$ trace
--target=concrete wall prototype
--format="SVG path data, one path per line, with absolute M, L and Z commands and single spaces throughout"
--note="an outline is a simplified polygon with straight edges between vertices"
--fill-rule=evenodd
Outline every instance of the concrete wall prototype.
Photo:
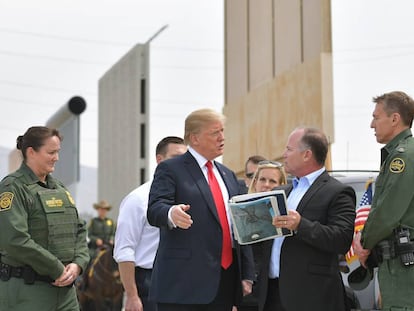
M 148 151 L 149 147 L 148 137 L 149 123 L 148 99 L 149 89 L 148 69 L 149 61 L 149 45 L 137 44 L 110 69 L 105 73 L 99 81 L 99 123 L 98 140 L 99 144 L 98 163 L 98 200 L 106 199 L 112 205 L 111 216 L 117 217 L 119 205 L 125 195 L 148 179 L 149 155 Z
M 244 162 L 250 155 L 259 154 L 271 159 L 279 159 L 283 153 L 288 135 L 295 127 L 303 125 L 321 128 L 333 143 L 333 93 L 330 0 L 225 0 L 225 105 L 223 112 L 227 116 L 226 129 L 226 149 L 222 161 L 240 174 L 244 169 Z
M 71 191 L 73 196 L 76 197 L 76 185 L 80 178 L 80 114 L 84 112 L 86 108 L 86 102 L 81 96 L 74 96 L 53 115 L 46 121 L 46 126 L 50 128 L 58 128 L 63 138 L 59 155 L 59 160 L 55 165 L 54 176 L 63 182 Z

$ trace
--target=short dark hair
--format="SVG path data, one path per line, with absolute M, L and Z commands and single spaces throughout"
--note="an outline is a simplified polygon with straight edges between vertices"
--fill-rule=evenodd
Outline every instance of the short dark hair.
M 395 112 L 400 114 L 403 123 L 411 128 L 412 126 L 414 114 L 414 102 L 412 98 L 405 93 L 400 91 L 393 91 L 373 98 L 373 102 L 378 104 L 379 103 L 383 104 L 384 111 L 389 115 Z
M 314 128 L 304 128 L 304 133 L 300 141 L 302 146 L 311 150 L 317 163 L 321 165 L 324 165 L 327 156 L 329 143 L 327 138 L 325 134 L 321 130 Z
M 161 155 L 165 156 L 167 153 L 169 144 L 180 144 L 184 145 L 184 141 L 182 138 L 175 136 L 169 136 L 165 137 L 157 144 L 156 149 L 156 155 Z
M 57 136 L 61 142 L 63 138 L 57 129 L 45 127 L 46 126 L 34 126 L 27 129 L 24 135 L 18 136 L 16 140 L 16 148 L 21 150 L 24 159 L 26 159 L 26 154 L 27 148 L 32 147 L 36 152 L 43 146 L 46 139 Z
M 247 170 L 247 164 L 250 162 L 257 165 L 262 161 L 267 160 L 266 158 L 260 155 L 253 155 L 251 156 L 246 160 L 245 165 L 245 173 Z

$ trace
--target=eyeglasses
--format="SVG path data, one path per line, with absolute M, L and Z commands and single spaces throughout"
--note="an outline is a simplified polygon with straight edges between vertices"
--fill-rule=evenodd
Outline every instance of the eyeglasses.
M 265 161 L 261 161 L 257 164 L 260 166 L 261 165 L 274 165 L 276 167 L 283 167 L 283 164 L 280 162 L 268 160 L 263 160 Z
M 252 179 L 254 174 L 254 172 L 249 172 L 251 173 L 246 173 L 245 175 L 248 179 Z

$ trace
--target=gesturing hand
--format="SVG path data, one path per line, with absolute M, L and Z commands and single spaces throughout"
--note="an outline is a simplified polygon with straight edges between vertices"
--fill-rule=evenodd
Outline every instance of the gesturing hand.
M 180 205 L 175 205 L 172 207 L 171 214 L 171 218 L 174 224 L 178 227 L 183 229 L 187 229 L 191 226 L 193 222 L 190 215 L 185 212 L 190 209 L 190 205 L 182 204 L 178 204 Z

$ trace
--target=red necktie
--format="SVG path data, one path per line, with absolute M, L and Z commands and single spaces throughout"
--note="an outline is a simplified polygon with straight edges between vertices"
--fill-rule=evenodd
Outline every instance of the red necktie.
M 222 239 L 222 250 L 221 265 L 225 270 L 229 267 L 232 262 L 233 258 L 232 253 L 232 246 L 229 226 L 226 211 L 225 205 L 223 199 L 222 193 L 218 182 L 215 176 L 213 170 L 212 163 L 213 162 L 209 161 L 205 164 L 208 170 L 208 180 L 209 184 L 214 200 L 220 221 L 221 226 L 223 234 Z

